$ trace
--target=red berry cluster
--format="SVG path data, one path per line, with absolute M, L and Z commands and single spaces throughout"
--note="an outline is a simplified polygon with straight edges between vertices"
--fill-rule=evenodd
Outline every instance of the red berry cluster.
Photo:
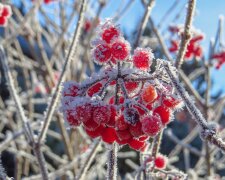
M 9 5 L 4 5 L 0 3 L 0 28 L 1 26 L 5 27 L 8 23 L 8 19 L 11 17 L 12 13 L 11 8 Z
M 94 74 L 88 79 L 81 83 L 71 81 L 64 83 L 64 88 L 62 94 L 62 111 L 67 122 L 72 126 L 77 126 L 82 125 L 87 134 L 92 138 L 100 137 L 104 142 L 109 143 L 117 142 L 120 146 L 127 144 L 132 148 L 136 150 L 144 150 L 147 145 L 147 141 L 149 137 L 153 137 L 159 133 L 170 121 L 174 110 L 180 107 L 182 103 L 173 93 L 173 89 L 170 85 L 158 79 L 153 79 L 152 75 L 149 71 L 153 59 L 153 55 L 150 49 L 137 48 L 134 52 L 133 56 L 130 55 L 130 45 L 123 37 L 118 27 L 109 20 L 105 24 L 101 25 L 98 34 L 98 39 L 94 41 L 94 46 L 92 52 L 94 61 L 105 65 L 99 72 Z
M 193 33 L 194 35 L 190 41 L 189 42 L 188 47 L 187 45 L 187 50 L 184 57 L 186 60 L 190 60 L 194 58 L 198 59 L 202 58 L 203 54 L 203 50 L 199 43 L 205 37 L 202 34 L 197 32 L 198 33 Z M 169 49 L 169 51 L 173 53 L 178 51 L 179 47 L 179 43 L 180 37 L 176 37 L 175 39 L 171 39 L 170 41 L 171 45 Z M 177 35 L 181 34 L 181 37 L 183 33 L 183 29 L 179 27 L 175 26 L 171 26 L 170 25 L 169 30 L 173 35 Z

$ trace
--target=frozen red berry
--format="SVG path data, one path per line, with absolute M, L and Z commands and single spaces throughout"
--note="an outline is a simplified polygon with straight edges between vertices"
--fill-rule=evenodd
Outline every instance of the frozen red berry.
M 109 121 L 105 124 L 110 127 L 115 127 L 117 113 L 116 108 L 114 106 L 110 106 L 110 116 Z
M 103 30 L 102 35 L 102 39 L 107 43 L 109 43 L 114 39 L 118 37 L 119 37 L 120 33 L 119 29 L 113 26 L 109 27 L 107 27 L 107 28 Z
M 88 120 L 92 119 L 93 112 L 93 108 L 92 108 L 91 104 L 86 103 L 82 105 L 78 105 L 75 109 L 77 116 L 78 117 L 80 121 L 85 122 L 90 121 Z
M 109 61 L 111 57 L 111 51 L 110 47 L 106 44 L 98 44 L 100 45 L 96 45 L 98 46 L 94 48 L 92 52 L 93 52 L 94 61 L 99 64 L 101 64 L 105 63 Z
M 157 97 L 157 92 L 154 86 L 150 85 L 146 86 L 143 90 L 141 95 L 143 102 L 148 103 L 150 103 L 154 101 Z
M 156 168 L 159 169 L 164 169 L 166 166 L 167 158 L 166 157 L 161 155 L 157 155 L 154 161 L 155 165 Z
M 145 134 L 150 136 L 153 137 L 160 132 L 161 128 L 162 128 L 162 124 L 161 120 L 159 116 L 146 116 L 142 119 L 141 124 L 142 122 L 142 129 Z
M 135 137 L 139 137 L 145 134 L 144 133 L 142 130 L 142 125 L 140 121 L 139 121 L 134 125 L 130 125 L 129 128 L 130 133 Z
M 102 87 L 103 86 L 101 82 L 99 82 L 95 84 L 88 89 L 87 94 L 91 97 L 95 94 L 99 92 L 100 92 L 100 91 Z
M 112 44 L 111 50 L 112 54 L 112 55 L 115 59 L 123 61 L 124 59 L 125 61 L 127 57 L 128 59 L 130 48 L 130 46 L 128 42 L 124 40 L 118 40 L 116 41 Z
M 101 125 L 94 130 L 95 131 L 90 131 L 89 129 L 85 128 L 86 133 L 92 138 L 94 138 L 99 137 L 104 129 L 105 128 Z
M 155 109 L 154 110 L 154 114 L 158 114 L 160 116 L 162 124 L 165 126 L 166 125 L 170 122 L 171 116 L 171 110 L 168 108 L 164 106 L 159 106 Z
M 120 140 L 118 136 L 117 135 L 116 141 L 119 145 L 123 145 L 128 144 L 128 143 L 130 139 L 126 140 Z
M 123 130 L 128 129 L 128 124 L 125 120 L 123 115 L 121 115 L 117 118 L 116 123 L 115 125 L 117 130 Z
M 2 11 L 0 15 L 7 18 L 11 16 L 12 14 L 11 7 L 7 5 L 4 5 L 2 9 Z
M 145 146 L 145 142 L 134 139 L 131 139 L 128 144 L 129 144 L 129 146 L 133 149 L 138 151 L 143 147 Z
M 106 127 L 106 129 L 105 127 L 101 133 L 101 136 L 103 141 L 110 144 L 114 142 L 117 138 L 116 132 L 114 128 Z
M 93 119 L 96 123 L 100 124 L 103 123 L 107 123 L 110 119 L 110 114 L 111 112 L 109 107 L 107 106 L 102 105 L 94 107 L 93 108 Z
M 72 126 L 79 126 L 81 123 L 81 121 L 77 118 L 76 113 L 74 110 L 66 110 L 65 113 L 65 118 L 71 127 Z
M 118 137 L 121 141 L 126 140 L 130 140 L 128 139 L 132 138 L 132 136 L 129 131 L 128 129 L 124 130 L 120 130 L 116 131 L 116 133 Z
M 83 123 L 83 124 L 85 128 L 86 129 L 90 131 L 94 131 L 101 125 L 97 123 L 92 119 L 90 119 L 84 122 Z
M 6 26 L 7 22 L 7 18 L 3 16 L 0 16 L 0 26 Z
M 137 48 L 134 52 L 133 59 L 133 63 L 136 68 L 146 71 L 149 70 L 150 67 L 152 63 L 152 61 L 154 57 L 153 52 L 152 54 L 151 49 L 147 48 L 146 49 L 142 48 Z

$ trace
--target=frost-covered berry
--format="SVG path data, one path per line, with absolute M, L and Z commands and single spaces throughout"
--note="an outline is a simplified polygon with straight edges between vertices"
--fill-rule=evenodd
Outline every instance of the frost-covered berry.
M 126 41 L 122 39 L 118 39 L 120 40 L 116 40 L 112 45 L 111 50 L 113 58 L 117 59 L 118 60 L 123 61 L 127 59 L 129 55 L 130 47 L 129 43 Z
M 136 68 L 146 71 L 149 70 L 150 67 L 152 63 L 152 61 L 154 57 L 153 52 L 152 54 L 151 49 L 147 48 L 143 49 L 145 48 L 137 48 L 134 52 L 133 59 L 133 63 Z
M 109 107 L 107 106 L 102 105 L 100 106 L 93 107 L 93 119 L 95 122 L 99 124 L 103 123 L 107 123 L 110 119 L 110 112 L 111 114 Z
M 79 126 L 81 123 L 81 121 L 77 118 L 76 113 L 74 110 L 66 110 L 64 114 L 65 114 L 65 118 L 71 127 L 72 126 Z
M 114 142 L 117 138 L 116 132 L 114 128 L 106 127 L 106 129 L 105 127 L 101 133 L 101 136 L 103 141 L 110 144 Z
M 97 123 L 92 119 L 88 119 L 87 121 L 83 122 L 84 128 L 90 131 L 94 131 L 101 125 Z
M 145 142 L 144 141 L 140 141 L 135 139 L 131 139 L 128 144 L 129 144 L 129 146 L 133 149 L 138 151 L 145 146 Z
M 142 130 L 142 125 L 140 121 L 139 121 L 134 125 L 130 125 L 129 128 L 130 133 L 135 137 L 139 137 L 145 134 L 144 133 Z
M 120 140 L 118 136 L 117 135 L 116 141 L 119 145 L 123 145 L 128 144 L 128 143 L 130 139 L 126 140 Z
M 86 122 L 92 119 L 93 112 L 93 108 L 92 108 L 91 104 L 85 103 L 86 104 L 79 105 L 74 109 L 76 112 L 78 119 L 83 122 Z
M 167 158 L 165 156 L 158 154 L 155 159 L 154 161 L 155 165 L 156 168 L 159 169 L 165 169 L 167 161 Z
M 143 102 L 148 103 L 150 103 L 154 101 L 157 97 L 157 92 L 155 88 L 153 87 L 155 86 L 149 85 L 147 86 L 143 89 L 141 96 L 143 101 Z
M 158 114 L 160 116 L 162 124 L 165 126 L 166 125 L 170 122 L 171 118 L 171 110 L 168 108 L 164 106 L 159 106 L 155 109 L 154 110 L 154 114 Z
M 124 113 L 124 117 L 125 121 L 129 124 L 134 125 L 138 122 L 140 117 L 138 111 L 134 108 L 125 108 L 124 112 L 122 113 Z
M 79 84 L 73 81 L 67 81 L 69 82 L 65 82 L 63 85 L 64 87 L 62 93 L 62 94 L 65 98 L 65 96 L 70 96 L 74 97 L 78 95 L 79 93 Z
M 7 5 L 4 5 L 0 14 L 2 16 L 7 18 L 11 16 L 12 14 L 11 7 Z
M 139 84 L 138 82 L 134 82 L 130 81 L 131 82 L 125 82 L 125 86 L 128 93 L 130 93 L 134 91 L 138 88 Z
M 0 16 L 0 26 L 6 26 L 7 24 L 7 18 L 3 16 Z
M 100 92 L 101 89 L 103 85 L 101 82 L 99 82 L 95 84 L 88 89 L 87 94 L 91 97 L 95 94 L 99 92 Z
M 110 127 L 115 127 L 117 113 L 116 108 L 114 106 L 110 106 L 110 116 L 109 121 L 105 124 Z
M 128 129 L 128 123 L 125 121 L 124 116 L 125 115 L 121 115 L 117 118 L 116 123 L 115 125 L 117 130 L 123 130 Z
M 85 128 L 86 133 L 92 138 L 94 138 L 99 137 L 104 129 L 105 128 L 101 125 L 94 130 L 95 131 L 90 131 L 90 130 Z
M 107 27 L 107 28 L 103 30 L 102 35 L 102 39 L 107 43 L 109 43 L 114 39 L 119 37 L 120 33 L 119 29 L 113 26 L 109 27 Z
M 141 124 L 142 122 L 142 129 L 145 134 L 150 136 L 152 137 L 159 133 L 162 127 L 162 123 L 160 117 L 158 116 L 146 116 L 142 119 Z
M 128 129 L 124 130 L 120 130 L 116 131 L 116 133 L 118 137 L 121 141 L 126 140 L 130 140 L 128 139 L 132 138 L 132 136 L 129 131 Z
M 111 50 L 109 46 L 110 45 L 104 44 L 100 44 L 98 45 L 94 48 L 92 52 L 94 59 L 95 62 L 99 64 L 101 64 L 105 63 L 109 61 L 111 57 Z

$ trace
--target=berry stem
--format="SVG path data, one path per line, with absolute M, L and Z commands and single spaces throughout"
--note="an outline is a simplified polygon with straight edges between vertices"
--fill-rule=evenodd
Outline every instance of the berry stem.
M 183 33 L 180 46 L 176 60 L 176 66 L 179 70 L 184 60 L 184 58 L 188 44 L 191 38 L 191 32 L 190 32 L 192 24 L 194 14 L 195 10 L 196 0 L 189 0 L 188 10 L 187 12 L 185 24 L 184 31 L 184 35 Z
M 163 131 L 162 129 L 161 132 L 159 134 L 158 133 L 154 139 L 152 149 L 151 155 L 152 159 L 152 161 L 154 161 L 159 151 L 161 143 Z M 154 165 L 150 168 L 150 172 L 153 172 L 155 168 L 155 163 L 152 164 Z
M 83 165 L 82 169 L 80 171 L 79 176 L 75 179 L 78 180 L 82 180 L 84 179 L 87 172 L 92 162 L 98 151 L 98 147 L 99 148 L 101 144 L 101 140 L 99 138 L 94 144 L 92 149 L 91 150 L 91 151 L 86 159 L 86 160 Z
M 66 72 L 67 68 L 70 64 L 77 50 L 78 42 L 80 34 L 82 27 L 84 16 L 85 9 L 87 1 L 88 0 L 82 0 L 80 10 L 77 26 L 73 37 L 72 43 L 70 46 L 70 48 L 65 62 L 63 67 L 62 72 L 60 75 L 60 77 L 56 87 L 56 89 L 51 99 L 51 101 L 48 107 L 47 106 L 47 110 L 43 126 L 41 130 L 38 138 L 38 142 L 39 144 L 43 141 L 45 137 L 49 126 L 54 112 L 56 108 L 57 103 L 59 99 L 61 90 L 62 90 L 62 85 L 61 87 L 62 82 L 64 82 L 66 76 Z
M 116 143 L 113 143 L 111 147 L 113 148 L 110 151 L 109 149 L 108 158 L 108 165 L 107 176 L 107 180 L 116 180 L 117 174 L 117 154 L 118 148 Z
M 150 16 L 150 15 L 155 3 L 155 0 L 150 0 L 147 6 L 146 5 L 145 13 L 143 17 L 137 33 L 137 35 L 133 48 L 134 46 L 134 50 L 139 44 L 140 38 L 143 33 L 143 32 L 145 29 L 148 22 L 148 20 Z
M 193 102 L 190 98 L 188 94 L 183 87 L 182 87 L 177 79 L 171 70 L 172 66 L 171 64 L 165 61 L 162 61 L 164 65 L 164 68 L 168 75 L 173 85 L 183 100 L 189 112 L 194 118 L 197 123 L 201 128 L 202 132 L 201 133 L 203 138 L 207 140 L 219 148 L 220 148 L 220 150 L 225 152 L 225 142 L 223 142 L 221 138 L 218 138 L 215 131 L 211 129 L 209 129 L 208 125 L 205 119 L 198 108 L 195 106 Z
M 18 111 L 19 116 L 22 122 L 23 126 L 24 133 L 27 139 L 32 145 L 34 152 L 38 161 L 42 177 L 42 179 L 47 180 L 48 180 L 48 172 L 43 154 L 38 143 L 36 143 L 34 139 L 34 135 L 27 117 L 26 118 L 25 112 L 23 108 L 22 104 L 18 95 L 15 88 L 12 75 L 8 65 L 6 56 L 4 50 L 2 46 L 0 46 L 0 61 L 2 65 L 4 70 L 5 76 L 9 85 L 9 89 L 12 97 L 14 101 Z

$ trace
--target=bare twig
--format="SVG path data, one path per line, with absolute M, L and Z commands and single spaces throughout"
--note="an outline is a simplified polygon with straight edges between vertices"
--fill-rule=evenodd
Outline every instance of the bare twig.
M 190 32 L 193 19 L 194 14 L 195 12 L 195 8 L 196 0 L 189 0 L 188 10 L 187 12 L 185 24 L 184 30 L 184 34 L 182 34 L 182 37 L 179 52 L 178 50 L 178 54 L 176 60 L 176 67 L 179 68 L 180 68 L 183 62 L 185 53 L 186 53 L 187 46 L 189 42 L 189 41 L 191 38 L 191 32 Z

